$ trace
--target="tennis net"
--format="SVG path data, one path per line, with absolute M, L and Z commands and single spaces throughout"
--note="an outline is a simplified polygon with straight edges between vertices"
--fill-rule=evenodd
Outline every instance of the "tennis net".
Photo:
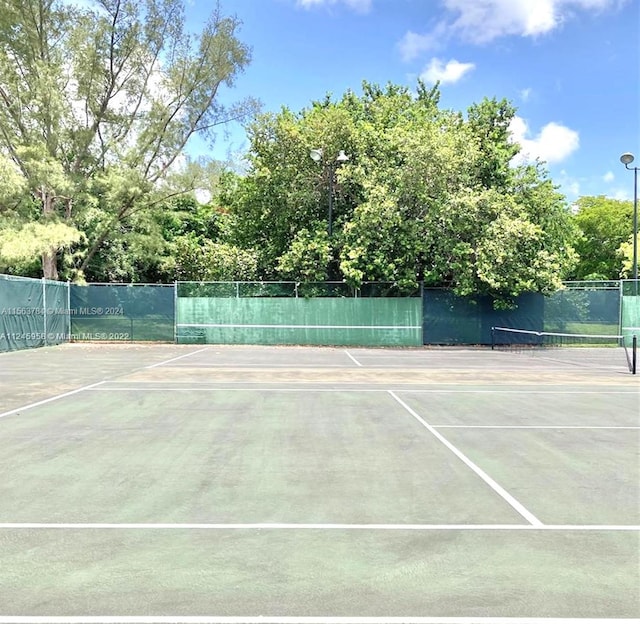
M 618 368 L 624 364 L 631 374 L 636 374 L 637 366 L 637 339 L 635 335 L 578 334 L 549 332 L 500 327 L 492 327 L 492 350 L 503 350 L 534 355 L 542 355 L 551 359 L 581 366 L 605 368 Z

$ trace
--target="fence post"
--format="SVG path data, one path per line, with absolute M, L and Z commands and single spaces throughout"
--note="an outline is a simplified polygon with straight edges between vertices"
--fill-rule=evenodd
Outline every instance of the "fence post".
M 174 280 L 174 291 L 173 295 L 174 305 L 174 321 L 173 326 L 174 332 L 174 344 L 178 343 L 177 325 L 178 323 L 178 284 L 177 280 Z
M 67 325 L 68 329 L 67 334 L 67 342 L 71 342 L 72 329 L 71 322 L 71 316 L 72 318 L 71 309 L 70 284 L 70 280 L 68 278 L 67 283 Z
M 47 312 L 46 289 L 46 281 L 44 277 L 42 279 L 43 309 L 43 332 L 44 346 L 47 346 L 48 343 L 47 338 Z
M 624 280 L 619 280 L 619 316 L 618 335 L 623 335 L 623 323 L 624 291 Z

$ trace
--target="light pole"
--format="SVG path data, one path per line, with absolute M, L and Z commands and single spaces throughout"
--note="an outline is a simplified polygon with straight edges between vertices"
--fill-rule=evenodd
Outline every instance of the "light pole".
M 328 207 L 328 234 L 330 238 L 332 235 L 333 203 L 334 180 L 336 169 L 340 164 L 349 160 L 349 156 L 345 154 L 344 150 L 340 150 L 336 158 L 327 162 L 326 165 L 328 172 L 328 188 L 329 192 Z M 321 148 L 310 150 L 310 156 L 314 162 L 321 164 L 323 163 L 323 149 Z
M 630 153 L 625 153 L 621 155 L 620 160 L 624 165 L 626 169 L 634 171 L 634 196 L 633 219 L 633 250 L 632 273 L 636 288 L 637 286 L 638 274 L 638 260 L 637 249 L 638 227 L 638 214 L 637 205 L 638 183 L 637 179 L 639 167 L 632 167 L 628 166 L 634 161 L 634 155 Z

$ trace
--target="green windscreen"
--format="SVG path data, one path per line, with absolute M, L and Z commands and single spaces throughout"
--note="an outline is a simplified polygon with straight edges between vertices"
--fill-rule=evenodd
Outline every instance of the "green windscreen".
M 192 284 L 182 283 L 178 285 L 176 335 L 178 343 L 233 344 L 292 344 L 382 346 L 388 345 L 407 346 L 418 346 L 422 344 L 421 301 L 419 297 L 357 297 L 343 285 L 257 284 L 242 283 L 222 285 Z M 327 292 L 333 292 L 335 296 L 327 296 Z
M 460 296 L 447 289 L 424 289 L 423 302 L 424 344 L 445 345 L 461 344 L 484 345 L 491 344 L 492 336 L 491 331 L 494 326 L 514 327 L 530 330 L 540 330 L 543 324 L 544 306 L 544 296 L 538 293 L 525 293 L 516 298 L 511 309 L 495 309 L 494 300 L 487 296 Z
M 578 282 L 568 284 L 563 288 L 545 298 L 544 321 L 544 331 L 551 332 L 564 332 L 580 334 L 618 334 L 620 325 L 620 282 Z
M 622 281 L 622 299 L 621 322 L 621 333 L 625 338 L 630 339 L 634 335 L 640 337 L 640 281 L 628 280 Z
M 71 285 L 71 339 L 75 341 L 113 341 L 117 342 L 148 341 L 174 341 L 174 285 L 122 284 Z
M 59 344 L 68 340 L 69 329 L 68 322 L 68 283 L 0 275 L 0 351 L 7 351 Z

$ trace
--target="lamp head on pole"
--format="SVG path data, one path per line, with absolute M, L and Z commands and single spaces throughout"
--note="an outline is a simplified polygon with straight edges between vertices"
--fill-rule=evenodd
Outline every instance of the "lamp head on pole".
M 338 156 L 336 157 L 336 161 L 339 162 L 345 162 L 349 160 L 349 155 L 345 154 L 344 150 L 340 150 Z
M 322 160 L 323 154 L 323 150 L 320 148 L 316 149 L 311 149 L 310 154 L 311 159 L 315 162 L 319 162 Z
M 620 156 L 620 160 L 625 166 L 625 167 L 632 163 L 634 160 L 634 155 L 630 153 L 625 153 Z

